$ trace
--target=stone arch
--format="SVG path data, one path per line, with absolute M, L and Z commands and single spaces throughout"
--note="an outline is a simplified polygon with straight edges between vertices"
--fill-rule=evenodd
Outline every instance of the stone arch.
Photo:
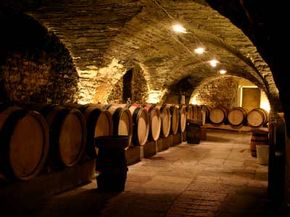
M 266 89 L 260 84 L 248 79 L 242 77 L 230 75 L 221 75 L 223 76 L 212 77 L 204 80 L 192 91 L 191 96 L 191 100 L 194 96 L 198 96 L 200 99 L 197 99 L 198 102 L 201 99 L 201 103 L 210 105 L 211 106 L 215 106 L 219 104 L 229 107 L 240 106 L 236 102 L 239 97 L 236 92 L 238 89 L 237 87 L 241 85 L 248 86 L 256 85 L 261 91 L 262 96 L 268 100 L 271 107 L 272 111 L 276 111 L 277 107 L 274 105 L 280 102 L 278 101 L 273 101 Z M 208 104 L 209 100 L 207 97 L 212 101 Z M 210 88 L 211 93 L 207 92 Z M 223 104 L 222 101 L 226 101 Z
M 17 12 L 10 10 L 0 12 L 1 32 L 0 52 L 1 92 L 1 101 L 23 104 L 30 103 L 63 103 L 74 102 L 77 97 L 77 87 L 78 77 L 69 52 L 59 39 L 51 32 L 50 32 L 38 22 L 30 16 L 23 13 Z
M 145 103 L 148 96 L 148 89 L 147 82 L 144 76 L 144 72 L 142 68 L 137 65 L 136 64 L 133 68 L 129 68 L 117 82 L 112 89 L 107 98 L 108 103 L 109 102 L 113 102 L 126 103 L 128 96 L 132 102 L 141 104 Z M 126 76 L 130 76 L 130 79 L 125 79 Z M 128 93 L 124 94 L 125 91 L 129 91 L 130 91 L 129 95 Z M 127 90 L 124 88 L 129 88 Z

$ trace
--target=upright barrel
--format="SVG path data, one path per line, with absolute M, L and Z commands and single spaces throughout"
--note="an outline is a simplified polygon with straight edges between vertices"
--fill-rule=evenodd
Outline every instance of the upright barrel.
M 160 135 L 161 129 L 161 123 L 160 110 L 156 107 L 153 105 L 147 104 L 143 106 L 146 111 L 148 112 L 149 120 L 149 124 L 150 128 L 149 133 L 149 138 L 153 140 L 153 141 L 157 141 Z
M 50 158 L 50 162 L 53 167 L 69 167 L 73 166 L 79 162 L 85 149 L 86 139 L 86 131 L 85 120 L 81 112 L 77 109 L 71 109 L 60 106 L 49 106 L 41 110 L 45 116 L 50 128 L 50 152 L 49 154 Z
M 132 116 L 133 126 L 133 143 L 136 145 L 145 145 L 145 144 L 147 141 L 149 133 L 149 118 L 147 110 L 144 109 L 139 105 L 134 104 L 136 105 L 131 105 L 129 108 L 130 111 Z
M 252 110 L 247 114 L 247 122 L 249 126 L 254 127 L 261 127 L 267 123 L 268 121 L 268 114 L 264 109 L 260 108 L 256 108 Z
M 245 123 L 247 115 L 246 110 L 241 107 L 235 107 L 231 109 L 228 114 L 228 121 L 231 126 L 236 127 L 242 126 Z
M 257 155 L 256 146 L 259 145 L 267 145 L 269 144 L 268 137 L 268 132 L 263 130 L 254 130 L 252 133 L 251 141 L 250 146 L 251 155 L 254 157 L 258 156 Z
M 49 128 L 43 116 L 39 113 L 35 111 L 28 111 L 18 107 L 8 107 L 0 113 L 0 142 L 1 140 L 0 149 L 0 171 L 9 179 L 29 180 L 36 176 L 42 169 L 47 157 L 49 146 Z

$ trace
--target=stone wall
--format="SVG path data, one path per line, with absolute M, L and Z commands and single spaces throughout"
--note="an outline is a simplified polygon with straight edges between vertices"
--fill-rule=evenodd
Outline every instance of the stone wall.
M 167 94 L 165 94 L 162 100 L 162 102 L 172 104 L 179 104 L 181 100 L 181 96 L 184 95 L 185 99 L 185 103 L 188 104 L 190 100 L 192 93 L 195 87 L 196 87 L 200 84 L 201 80 L 200 78 L 194 78 L 189 76 L 182 79 L 178 82 L 177 83 L 170 86 Z
M 199 104 L 204 104 L 213 107 L 220 105 L 230 108 L 236 106 L 237 106 L 237 95 L 238 87 L 239 83 L 237 79 L 230 77 L 222 77 L 211 81 L 202 85 L 195 91 L 194 92 L 191 101 L 195 104 L 195 100 Z
M 123 77 L 115 84 L 113 89 L 108 97 L 108 102 L 110 102 L 125 103 L 128 97 L 124 98 L 124 89 L 126 89 L 126 96 L 130 96 L 131 102 L 135 103 L 139 103 L 142 104 L 146 102 L 147 95 L 148 93 L 148 89 L 146 80 L 145 80 L 143 72 L 141 68 L 137 66 L 136 66 L 132 69 L 127 71 Z M 129 74 L 127 73 L 132 73 L 131 83 L 132 84 L 128 83 L 128 79 L 123 79 Z M 130 92 L 132 93 L 128 93 L 128 91 Z
M 37 22 L 28 16 L 19 14 L 7 14 L 2 17 L 7 25 L 3 25 L 4 40 L 0 42 L 1 51 L 0 52 L 0 81 L 1 89 L 0 100 L 3 102 L 10 102 L 18 104 L 37 103 L 65 103 L 74 102 L 76 98 L 78 77 L 70 56 L 69 52 L 55 35 L 49 32 Z

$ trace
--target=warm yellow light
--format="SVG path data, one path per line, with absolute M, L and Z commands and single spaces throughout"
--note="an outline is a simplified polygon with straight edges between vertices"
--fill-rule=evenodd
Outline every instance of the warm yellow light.
M 205 48 L 201 47 L 199 47 L 195 49 L 194 50 L 195 53 L 200 55 L 204 53 L 205 52 Z
M 150 103 L 154 104 L 159 103 L 162 93 L 161 91 L 155 90 L 151 90 L 148 95 L 147 101 L 145 102 Z
M 173 31 L 177 33 L 186 33 L 187 32 L 185 28 L 180 24 L 174 24 L 172 27 Z
M 218 60 L 214 59 L 213 59 L 209 61 L 209 63 L 212 67 L 216 67 L 219 62 Z
M 222 75 L 227 73 L 227 70 L 223 69 L 221 69 L 220 68 L 219 73 Z
M 197 100 L 197 95 L 196 95 L 192 97 L 189 102 L 190 104 L 199 105 L 200 103 L 198 99 Z
M 268 112 L 270 112 L 270 108 L 271 109 L 269 101 L 265 93 L 262 91 L 261 95 L 260 104 L 260 108 L 262 108 Z

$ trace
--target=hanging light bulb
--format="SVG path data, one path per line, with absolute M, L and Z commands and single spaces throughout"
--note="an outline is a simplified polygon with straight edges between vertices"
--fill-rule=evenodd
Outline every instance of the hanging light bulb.
M 221 69 L 220 68 L 219 73 L 222 75 L 227 73 L 227 70 L 223 69 Z
M 212 67 L 216 67 L 219 62 L 218 60 L 214 59 L 213 59 L 209 61 L 209 63 Z
M 195 49 L 194 50 L 195 53 L 200 55 L 204 53 L 205 52 L 205 48 L 203 47 L 199 47 Z
M 179 33 L 186 33 L 187 32 L 185 28 L 180 24 L 174 24 L 173 26 L 172 24 L 172 28 L 174 32 Z

